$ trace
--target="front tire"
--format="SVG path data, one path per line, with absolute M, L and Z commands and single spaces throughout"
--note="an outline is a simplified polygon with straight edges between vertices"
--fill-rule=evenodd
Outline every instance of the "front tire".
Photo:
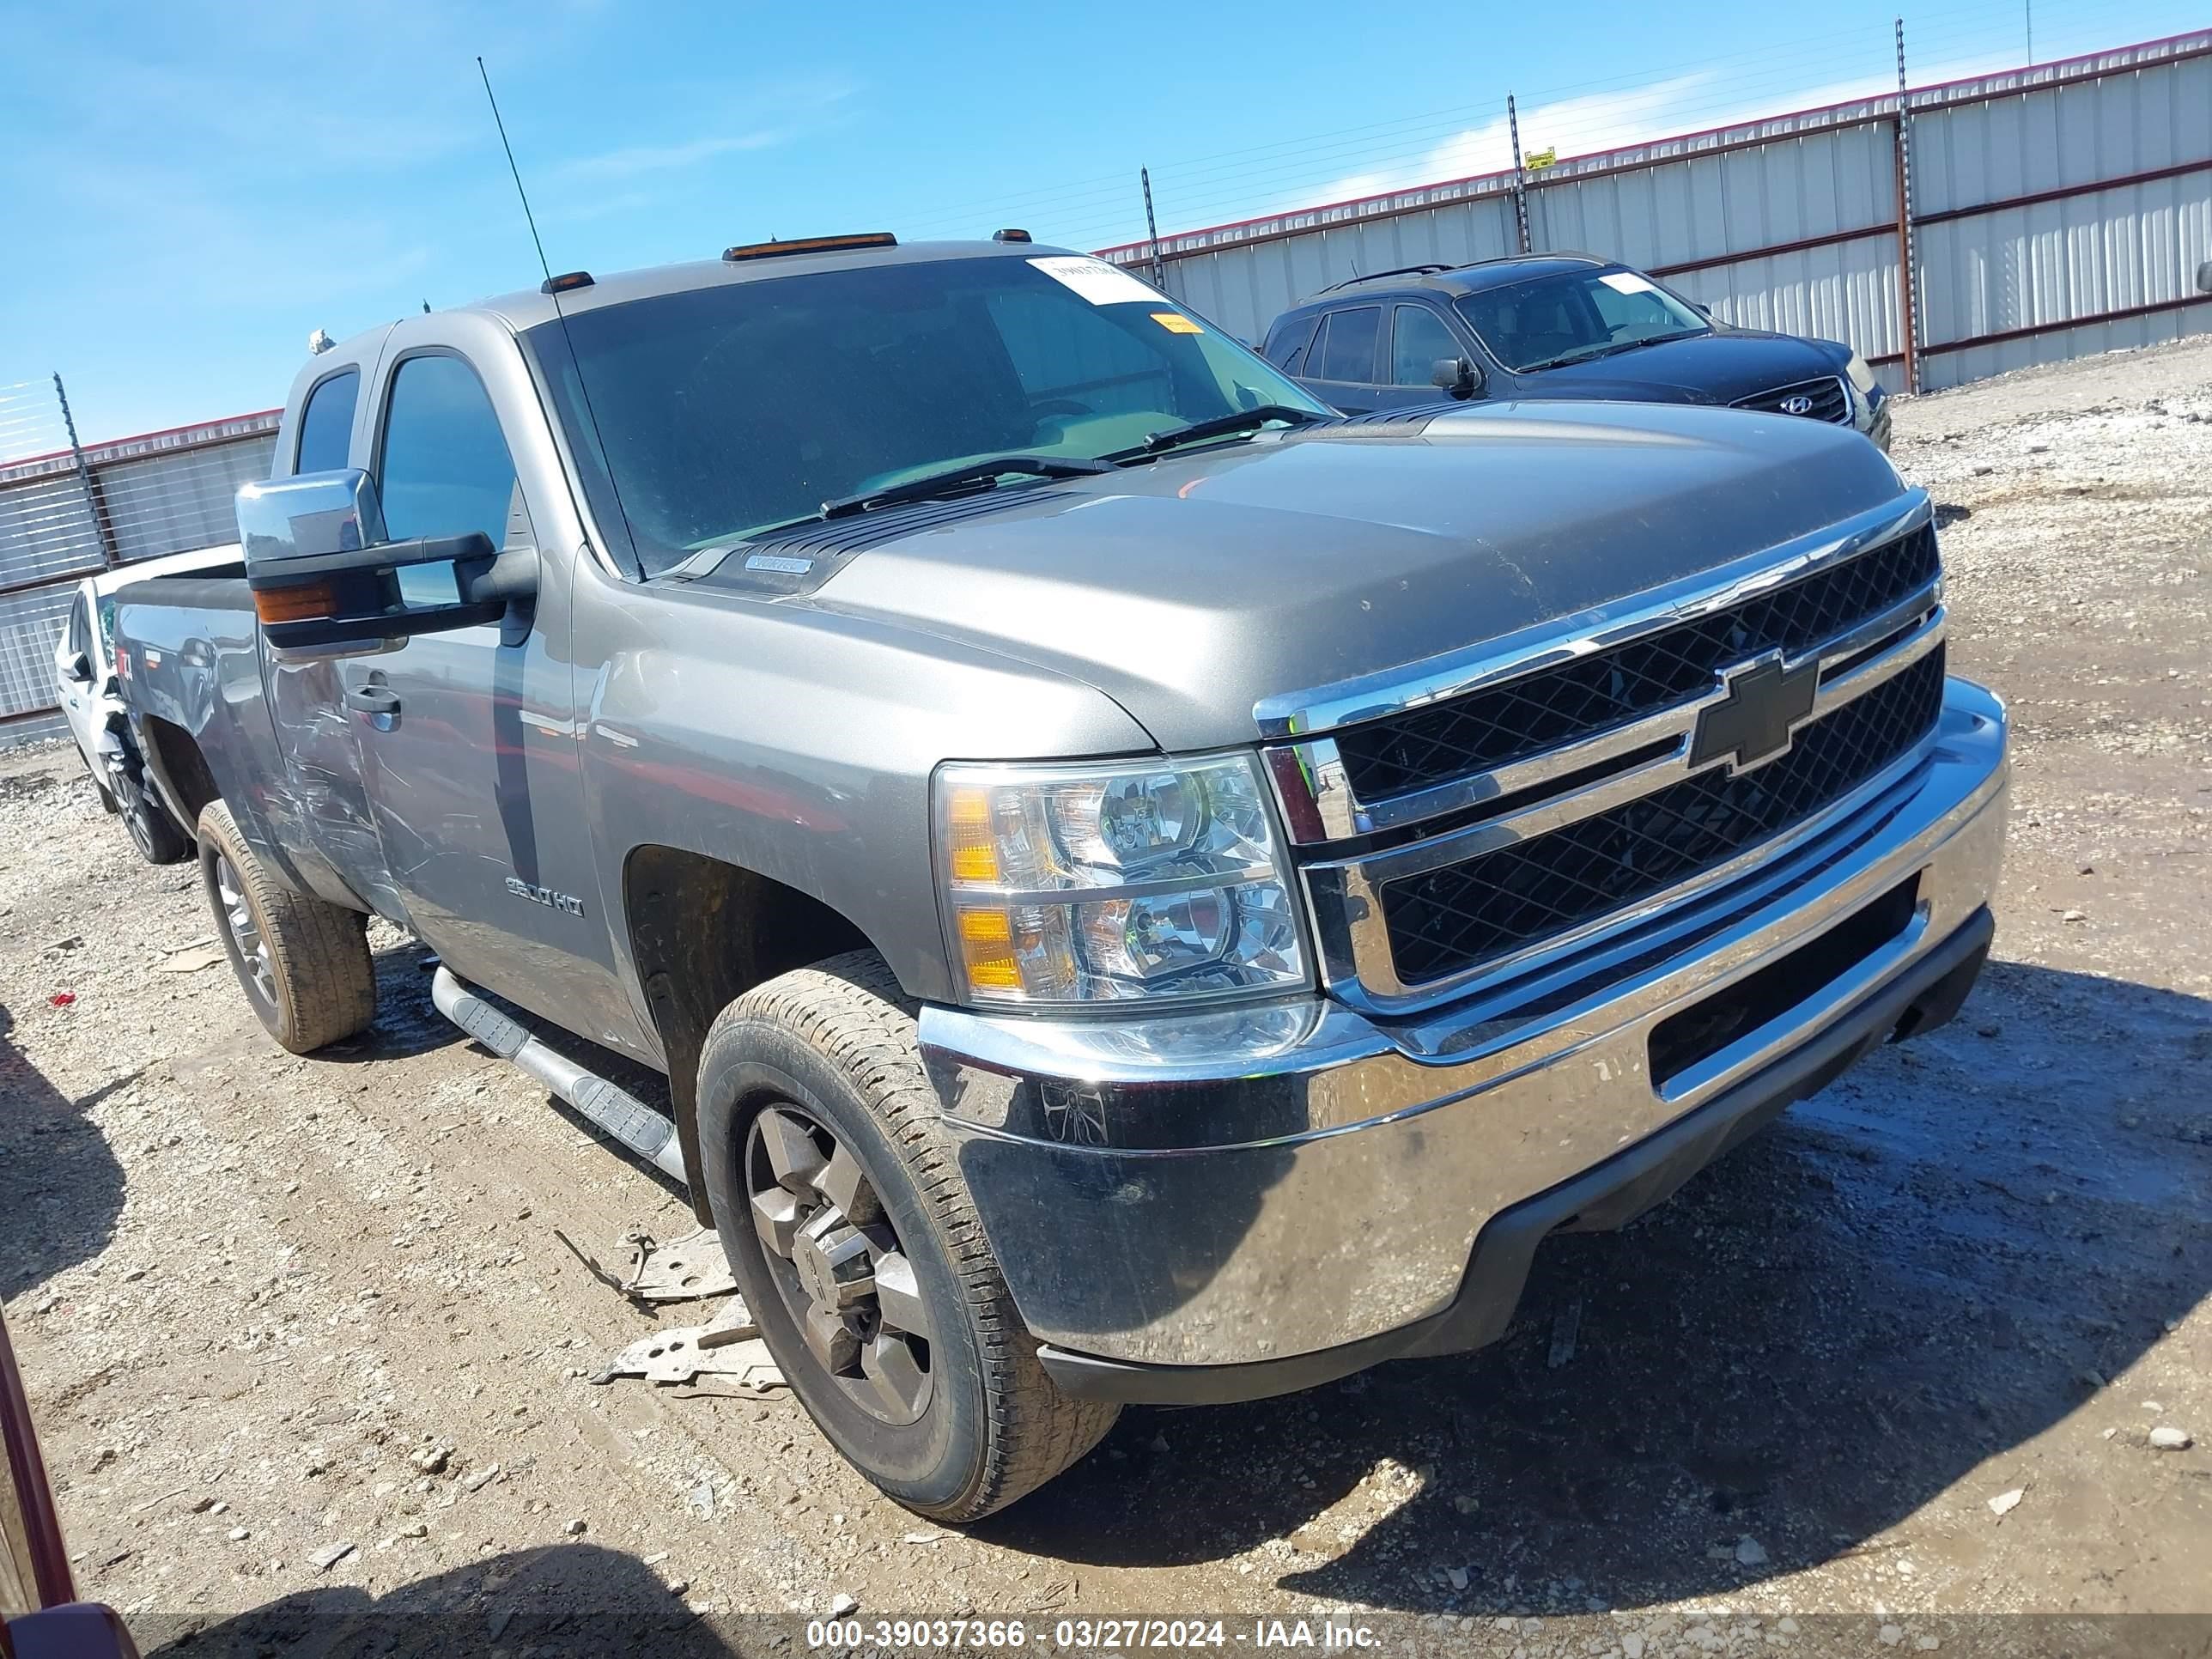
M 712 1211 L 739 1289 L 788 1382 L 828 1438 L 870 1480 L 902 1504 L 942 1522 L 971 1522 L 1006 1505 L 1060 1474 L 1097 1444 L 1112 1425 L 1119 1407 L 1067 1397 L 1045 1376 L 983 1232 L 921 1069 L 914 1010 L 879 956 L 861 951 L 781 975 L 738 998 L 715 1021 L 702 1049 L 698 1091 L 700 1146 Z
M 199 820 L 200 860 L 204 887 L 233 969 L 258 1018 L 281 1047 L 303 1055 L 356 1034 L 369 1024 L 375 1010 L 376 986 L 362 915 L 279 885 L 246 843 L 227 805 L 218 799 L 204 809 Z

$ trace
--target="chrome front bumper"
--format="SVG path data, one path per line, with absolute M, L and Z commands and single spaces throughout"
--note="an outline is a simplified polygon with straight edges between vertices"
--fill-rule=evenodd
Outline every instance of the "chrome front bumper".
M 1902 780 L 1832 834 L 1790 848 L 1647 937 L 1610 940 L 1583 979 L 1563 986 L 1556 971 L 1520 1006 L 1493 991 L 1401 1023 L 1365 1016 L 1329 999 L 1118 1023 L 922 1010 L 921 1046 L 945 1121 L 958 1137 L 963 1170 L 1019 1310 L 1065 1383 L 1131 1398 L 1232 1397 L 1295 1387 L 1395 1353 L 1474 1346 L 1498 1334 L 1498 1272 L 1508 1315 L 1527 1252 L 1478 1248 L 1540 1227 L 1620 1224 L 1768 1113 L 1818 1087 L 1874 1041 L 1949 1014 L 1978 967 L 2002 852 L 2006 789 L 2005 713 L 1993 695 L 1954 678 L 1929 750 Z M 1673 1015 L 1754 995 L 1744 981 L 1765 969 L 1760 1023 L 1654 1082 L 1652 1036 Z M 1249 1382 L 1178 1389 L 1170 1368 L 1249 1368 Z M 1882 901 L 1905 907 L 1894 933 L 1868 945 L 1867 918 Z M 1796 1000 L 1768 1013 L 1778 975 Z

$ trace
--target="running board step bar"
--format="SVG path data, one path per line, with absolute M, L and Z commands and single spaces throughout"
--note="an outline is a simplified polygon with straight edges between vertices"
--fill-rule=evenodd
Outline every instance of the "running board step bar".
M 616 1085 L 580 1066 L 535 1036 L 441 965 L 435 970 L 432 983 L 432 1000 L 441 1012 L 476 1042 L 518 1066 L 631 1152 L 681 1182 L 687 1180 L 680 1142 L 674 1122 Z

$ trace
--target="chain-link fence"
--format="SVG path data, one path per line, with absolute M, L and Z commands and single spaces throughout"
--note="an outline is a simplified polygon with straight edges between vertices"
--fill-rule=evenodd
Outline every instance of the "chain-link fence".
M 277 414 L 273 410 L 88 446 L 81 445 L 58 375 L 0 386 L 0 746 L 52 735 L 61 731 L 53 653 L 78 581 L 133 562 L 235 540 L 233 498 L 240 483 L 269 476 Z

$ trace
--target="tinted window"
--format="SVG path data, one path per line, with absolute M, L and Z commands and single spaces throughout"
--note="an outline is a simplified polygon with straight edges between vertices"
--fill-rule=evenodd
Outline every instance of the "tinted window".
M 1329 313 L 1325 332 L 1317 355 L 1319 366 L 1314 372 L 1316 378 L 1334 381 L 1372 382 L 1382 308 L 1376 306 Z
M 1629 350 L 1659 339 L 1681 337 L 1711 331 L 1709 322 L 1647 277 L 1623 267 L 1585 268 L 1464 295 L 1455 303 L 1460 313 L 1498 360 L 1516 371 L 1533 370 Z
M 360 385 L 359 371 L 349 369 L 321 382 L 312 392 L 301 416 L 295 459 L 295 472 L 305 473 L 337 470 L 348 465 L 349 442 Z
M 1393 339 L 1393 383 L 1401 386 L 1431 386 L 1434 365 L 1438 359 L 1457 359 L 1465 354 L 1442 319 L 1425 307 L 1401 305 L 1395 309 Z
M 804 275 L 722 283 L 592 309 L 528 332 L 599 510 L 628 526 L 642 565 L 657 571 L 706 546 L 723 544 L 816 515 L 823 501 L 866 493 L 952 465 L 1006 454 L 1090 459 L 1127 452 L 1151 435 L 1263 404 L 1322 409 L 1261 356 L 1122 272 L 1072 256 L 986 256 L 812 270 Z
M 516 474 L 489 397 L 472 370 L 459 358 L 443 355 L 416 357 L 403 362 L 396 374 L 386 416 L 380 495 L 388 534 L 395 540 L 483 532 L 497 546 L 504 544 Z
M 1277 322 L 1267 344 L 1264 355 L 1286 374 L 1296 376 L 1304 370 L 1307 351 L 1315 333 L 1317 317 L 1309 315 Z

